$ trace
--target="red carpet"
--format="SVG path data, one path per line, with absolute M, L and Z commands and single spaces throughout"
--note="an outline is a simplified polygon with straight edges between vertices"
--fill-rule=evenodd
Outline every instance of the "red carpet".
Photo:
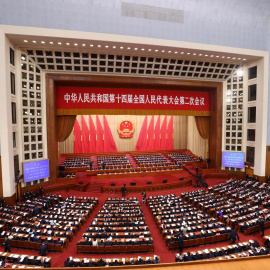
M 90 217 L 68 246 L 64 253 L 48 253 L 48 256 L 52 256 L 52 267 L 62 267 L 67 257 L 71 256 L 81 258 L 85 257 L 92 258 L 90 257 L 101 258 L 99 257 L 107 258 L 128 257 L 132 257 L 152 255 L 156 254 L 160 256 L 162 263 L 174 262 L 177 250 L 173 251 L 168 250 L 162 237 L 147 206 L 145 205 L 141 205 L 146 221 L 154 241 L 155 249 L 155 253 L 133 254 L 115 254 L 111 255 L 103 254 L 77 254 L 76 244 L 88 227 L 97 213 L 101 208 L 108 196 L 109 197 L 119 197 L 119 194 L 104 194 L 93 191 L 80 192 L 80 191 L 71 190 L 69 191 L 60 191 L 55 193 L 62 195 L 65 198 L 69 196 L 89 196 L 98 197 L 99 201 L 99 204 Z M 191 186 L 172 190 L 156 191 L 147 193 L 147 196 L 153 195 L 154 196 L 160 194 L 164 195 L 171 194 L 175 194 L 180 196 L 182 192 L 196 190 Z M 186 249 L 184 251 L 202 250 L 206 248 L 218 247 L 228 245 L 230 241 L 225 242 Z M 257 239 L 261 245 L 262 243 L 262 239 L 259 232 L 255 235 L 244 236 L 243 234 L 239 233 L 241 242 L 251 239 Z M 35 255 L 38 255 L 37 251 L 26 250 L 11 248 L 12 253 Z M 224 179 L 209 179 L 207 181 L 210 186 L 218 184 L 227 181 Z M 141 203 L 141 194 L 136 193 L 134 194 L 129 194 L 129 197 L 137 196 Z M 270 228 L 265 231 L 265 235 L 270 234 Z M 0 247 L 0 251 L 4 251 L 4 247 Z

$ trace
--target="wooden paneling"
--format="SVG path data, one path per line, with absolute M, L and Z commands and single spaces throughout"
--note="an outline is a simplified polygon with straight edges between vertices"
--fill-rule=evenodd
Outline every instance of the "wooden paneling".
M 209 157 L 211 160 L 210 166 L 220 168 L 221 164 L 222 130 L 222 103 L 223 99 L 222 92 L 222 83 L 206 81 L 192 81 L 172 79 L 172 80 L 157 78 L 142 78 L 118 76 L 98 76 L 72 75 L 60 74 L 56 75 L 52 74 L 46 74 L 46 99 L 47 127 L 48 149 L 48 155 L 50 163 L 50 182 L 53 183 L 56 181 L 57 171 L 58 149 L 58 144 L 56 140 L 55 128 L 56 126 L 56 99 L 55 86 L 77 86 L 108 87 L 120 87 L 148 89 L 198 91 L 209 91 L 211 94 L 211 118 L 210 137 L 209 144 L 210 148 L 209 153 Z M 120 113 L 115 110 L 108 110 L 100 112 L 107 115 L 112 114 L 116 115 Z M 155 115 L 163 115 L 167 114 L 171 115 L 173 111 L 156 111 Z M 136 111 L 136 115 L 145 115 L 147 112 Z M 147 111 L 151 116 L 155 113 L 152 111 Z M 131 114 L 129 111 L 124 114 Z

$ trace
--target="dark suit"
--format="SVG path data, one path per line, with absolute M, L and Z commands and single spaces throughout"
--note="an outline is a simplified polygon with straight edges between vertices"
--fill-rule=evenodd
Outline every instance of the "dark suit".
M 42 256 L 46 256 L 47 252 L 47 246 L 44 244 L 43 243 L 40 247 L 39 254 Z
M 5 251 L 6 252 L 10 252 L 11 254 L 10 245 L 10 240 L 7 238 L 4 243 Z

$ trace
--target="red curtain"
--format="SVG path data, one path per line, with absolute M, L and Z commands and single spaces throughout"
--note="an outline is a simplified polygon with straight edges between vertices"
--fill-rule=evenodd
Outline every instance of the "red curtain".
M 96 145 L 97 135 L 94 123 L 92 118 L 90 114 L 89 116 L 89 120 L 90 134 L 89 153 L 90 152 L 95 153 L 96 151 Z
M 204 139 L 208 139 L 210 134 L 210 117 L 206 116 L 195 116 L 196 125 L 199 133 L 202 138 Z
M 104 130 L 104 152 L 118 152 L 113 136 L 110 128 L 105 115 L 103 116 Z
M 160 127 L 160 117 L 159 115 L 155 126 L 154 136 L 155 134 L 154 138 L 155 136 L 154 146 L 154 150 L 160 150 L 160 142 L 161 144 L 160 136 L 161 132 Z
M 96 117 L 97 133 L 96 150 L 98 152 L 104 152 L 104 134 L 102 126 L 99 118 L 97 114 Z
M 147 150 L 155 150 L 154 147 L 155 149 L 154 142 L 154 116 L 152 116 L 148 129 L 148 145 Z
M 74 126 L 74 153 L 82 153 L 82 143 L 81 138 L 82 134 L 78 120 L 76 118 Z
M 82 153 L 88 153 L 89 151 L 89 130 L 87 124 L 83 115 L 81 115 L 82 131 Z
M 165 116 L 165 117 L 162 124 L 161 128 L 161 132 L 160 147 L 161 150 L 166 150 L 166 146 L 167 134 L 167 116 Z
M 166 149 L 169 150 L 173 150 L 174 148 L 173 133 L 173 116 L 171 116 L 168 126 L 168 134 L 167 145 Z
M 135 148 L 135 151 L 142 151 L 147 150 L 147 117 L 146 115 L 140 132 Z

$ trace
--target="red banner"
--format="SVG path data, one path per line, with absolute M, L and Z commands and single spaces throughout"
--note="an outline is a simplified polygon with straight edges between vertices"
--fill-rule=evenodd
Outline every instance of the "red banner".
M 87 87 L 57 87 L 57 109 L 136 109 L 159 110 L 179 110 L 202 111 L 210 111 L 210 92 L 188 91 L 164 90 L 141 89 L 119 88 L 109 88 Z

